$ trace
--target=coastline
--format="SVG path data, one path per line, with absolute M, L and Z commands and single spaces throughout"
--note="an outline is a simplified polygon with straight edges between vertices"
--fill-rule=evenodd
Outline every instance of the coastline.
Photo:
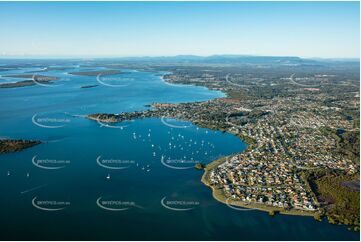
M 190 84 L 174 83 L 167 81 L 170 79 L 166 79 L 165 76 L 165 75 L 169 74 L 168 72 L 167 74 L 163 74 L 159 75 L 160 78 L 163 83 L 169 86 L 173 86 L 177 87 L 188 86 L 204 88 L 210 91 L 218 92 L 222 96 L 215 98 L 209 99 L 209 101 L 214 99 L 221 98 L 227 98 L 230 96 L 227 93 L 221 90 L 212 89 L 207 86 L 201 85 Z
M 253 210 L 257 210 L 270 213 L 278 213 L 283 215 L 306 216 L 313 216 L 318 213 L 316 212 L 292 209 L 288 210 L 281 208 L 260 204 L 232 200 L 226 197 L 222 190 L 215 187 L 210 184 L 208 178 L 210 171 L 216 167 L 226 162 L 228 155 L 212 162 L 206 165 L 204 172 L 201 178 L 201 182 L 212 190 L 212 195 L 214 199 L 230 207 L 234 206 L 247 209 Z M 233 208 L 236 209 L 238 208 Z
M 257 210 L 270 213 L 277 213 L 285 215 L 304 216 L 315 216 L 317 213 L 317 211 L 308 211 L 296 209 L 285 210 L 284 208 L 277 207 L 261 204 L 249 202 L 238 201 L 232 200 L 225 196 L 225 195 L 221 189 L 218 189 L 210 184 L 208 180 L 209 171 L 226 162 L 228 155 L 219 159 L 213 161 L 206 165 L 204 172 L 201 178 L 201 182 L 212 190 L 212 195 L 214 199 L 230 207 L 235 206 L 240 208 L 251 209 Z M 238 135 L 231 132 L 227 132 L 237 137 L 247 144 L 248 148 L 241 152 L 247 151 L 250 147 L 252 145 L 253 141 L 246 137 L 242 137 Z M 179 85 L 168 82 L 168 79 L 164 78 L 164 75 L 161 76 L 162 81 L 169 85 Z M 220 90 L 216 90 L 220 92 L 224 95 L 222 98 L 228 98 L 229 94 L 226 92 Z M 206 86 L 202 86 L 211 91 L 215 91 Z M 183 85 L 189 86 L 187 85 L 195 86 L 192 84 L 178 84 Z M 198 124 L 191 121 L 194 125 L 200 125 Z M 224 131 L 219 129 L 215 129 L 218 131 Z M 200 127 L 204 127 L 201 124 Z M 203 128 L 209 128 L 208 126 Z

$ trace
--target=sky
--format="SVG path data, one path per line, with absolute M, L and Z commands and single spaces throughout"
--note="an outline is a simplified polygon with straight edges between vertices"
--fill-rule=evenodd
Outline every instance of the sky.
M 195 55 L 233 54 L 254 55 L 289 56 L 331 58 L 359 58 L 360 46 L 360 9 L 359 2 L 0 2 L 0 56 L 97 57 L 152 56 Z

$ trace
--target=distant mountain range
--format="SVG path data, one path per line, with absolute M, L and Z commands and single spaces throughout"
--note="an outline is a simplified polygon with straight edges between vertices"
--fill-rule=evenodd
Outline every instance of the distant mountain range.
M 196 63 L 206 63 L 223 64 L 227 63 L 228 64 L 236 64 L 234 63 L 244 64 L 251 63 L 249 64 L 274 63 L 302 63 L 304 60 L 298 57 L 293 57 L 263 56 L 237 55 L 217 55 L 207 56 L 185 55 L 179 55 L 175 56 L 167 56 L 151 57 L 147 56 L 141 57 L 134 57 L 114 58 L 117 59 L 127 60 L 129 61 L 134 60 L 138 61 L 140 60 L 144 61 L 161 62 L 173 62 Z
M 319 65 L 320 63 L 343 62 L 352 62 L 359 63 L 359 59 L 335 59 L 307 58 L 302 58 L 294 56 L 263 56 L 241 55 L 216 55 L 208 56 L 186 55 L 179 55 L 175 56 L 157 56 L 153 57 L 149 56 L 139 57 L 133 57 L 111 58 L 100 58 L 106 60 L 106 59 L 119 60 L 130 62 L 136 62 L 141 61 L 145 62 L 162 63 L 168 62 L 169 63 L 186 63 L 190 64 L 194 63 L 215 64 L 237 64 L 266 65 L 270 65 L 274 64 L 279 65 Z
M 40 61 L 53 60 L 57 59 L 66 61 L 69 60 L 105 61 L 103 62 L 114 61 L 120 61 L 130 63 L 134 62 L 155 63 L 163 64 L 167 63 L 172 64 L 223 64 L 256 65 L 266 65 L 270 66 L 275 65 L 303 66 L 313 65 L 311 66 L 328 64 L 359 65 L 360 60 L 355 58 L 351 59 L 340 58 L 340 59 L 333 58 L 328 59 L 318 58 L 302 58 L 294 56 L 263 56 L 241 55 L 214 55 L 208 56 L 186 55 L 178 55 L 176 56 L 150 56 L 128 57 L 102 57 L 92 58 L 68 57 L 70 58 L 62 57 L 21 57 L 17 58 L 13 57 L 5 58 L 6 57 L 0 58 L 0 64 L 15 60 L 16 61 L 23 60 L 30 61 L 28 60 Z

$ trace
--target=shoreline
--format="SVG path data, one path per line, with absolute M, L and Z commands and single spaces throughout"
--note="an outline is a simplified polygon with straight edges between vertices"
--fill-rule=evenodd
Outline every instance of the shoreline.
M 221 90 L 218 90 L 212 89 L 207 86 L 197 85 L 191 84 L 173 83 L 166 80 L 169 80 L 163 77 L 168 74 L 161 74 L 159 76 L 163 83 L 169 86 L 180 87 L 184 86 L 193 87 L 198 87 L 207 89 L 208 91 L 212 91 L 220 93 L 222 96 L 220 97 L 212 98 L 206 101 L 210 101 L 219 98 L 228 98 L 229 95 L 225 92 Z
M 251 210 L 256 210 L 264 212 L 286 215 L 301 216 L 306 216 L 313 217 L 318 212 L 307 211 L 294 209 L 286 210 L 282 208 L 271 206 L 249 202 L 247 202 L 232 200 L 225 196 L 222 190 L 215 187 L 209 184 L 208 177 L 210 171 L 214 168 L 226 162 L 228 156 L 213 161 L 205 166 L 204 172 L 201 178 L 201 182 L 212 190 L 212 195 L 214 199 L 230 207 L 236 206 L 235 211 L 238 208 L 243 208 Z
M 286 210 L 283 208 L 249 202 L 238 201 L 232 200 L 226 197 L 222 191 L 209 184 L 207 177 L 209 173 L 209 171 L 226 162 L 228 155 L 221 158 L 213 161 L 206 165 L 204 172 L 201 178 L 201 182 L 212 190 L 212 195 L 214 199 L 228 206 L 236 206 L 240 208 L 252 209 L 270 213 L 273 212 L 278 213 L 283 215 L 304 216 L 314 216 L 318 211 L 309 211 L 294 209 Z M 231 134 L 239 138 L 243 143 L 247 144 L 247 148 L 241 152 L 236 153 L 238 154 L 246 151 L 252 146 L 252 141 L 247 139 L 243 139 L 238 135 L 227 131 L 227 133 Z M 220 98 L 229 98 L 229 93 L 219 90 L 213 90 L 206 86 L 202 86 L 211 91 L 217 91 L 222 93 L 223 97 Z M 168 82 L 164 77 L 164 75 L 161 76 L 162 81 L 169 85 L 179 85 L 172 83 Z M 192 84 L 186 85 L 188 84 L 178 84 L 180 85 L 191 86 L 196 86 Z M 198 126 L 199 125 L 191 121 L 194 124 Z M 218 132 L 223 130 L 217 129 Z M 210 99 L 211 100 L 218 99 L 216 98 Z M 206 126 L 202 128 L 207 128 Z

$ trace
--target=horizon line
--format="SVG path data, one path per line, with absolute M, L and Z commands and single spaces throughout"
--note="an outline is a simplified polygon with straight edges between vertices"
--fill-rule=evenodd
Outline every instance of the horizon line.
M 126 56 L 118 55 L 73 55 L 75 56 L 69 55 L 0 55 L 0 59 L 115 59 L 120 58 L 118 59 L 125 58 L 159 58 L 182 57 L 205 57 L 203 58 L 218 56 L 241 57 L 273 57 L 292 58 L 309 59 L 332 60 L 356 60 L 360 61 L 360 57 L 322 57 L 312 56 L 314 57 L 291 55 L 263 55 L 241 54 L 212 54 L 208 55 L 186 54 L 177 54 L 175 55 L 124 55 Z

